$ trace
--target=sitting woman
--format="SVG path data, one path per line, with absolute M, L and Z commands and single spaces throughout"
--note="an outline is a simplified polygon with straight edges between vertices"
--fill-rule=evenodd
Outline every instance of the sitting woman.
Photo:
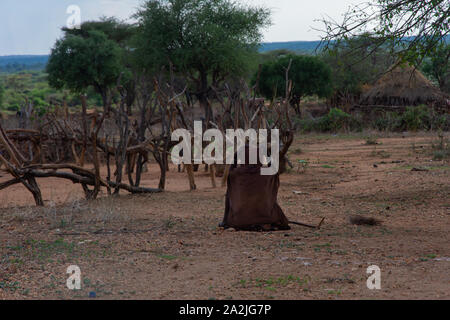
M 223 221 L 219 226 L 225 228 L 233 228 L 237 230 L 252 231 L 263 231 L 290 230 L 289 222 L 277 202 L 278 191 L 280 184 L 279 173 L 271 176 L 261 175 L 261 171 L 262 165 L 259 160 L 257 164 L 248 164 L 249 154 L 249 147 L 246 145 L 246 164 L 237 164 L 237 159 L 236 154 L 234 164 L 230 169 L 227 181 L 227 188 L 225 209 L 225 213 Z

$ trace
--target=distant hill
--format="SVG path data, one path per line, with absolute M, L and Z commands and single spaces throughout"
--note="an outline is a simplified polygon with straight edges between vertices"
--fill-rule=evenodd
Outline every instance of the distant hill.
M 26 70 L 43 70 L 47 64 L 49 56 L 47 55 L 13 55 L 9 56 L 0 56 L 0 73 L 9 73 L 21 71 Z
M 12 55 L 8 56 L 0 56 L 0 73 L 11 73 L 26 70 L 43 70 L 48 62 L 49 55 Z M 281 49 L 287 49 L 287 50 L 305 53 L 313 53 L 320 41 L 296 41 L 292 42 L 283 42 L 263 43 L 260 48 L 260 52 L 264 52 Z
M 26 70 L 43 70 L 48 62 L 49 55 L 12 55 L 8 56 L 0 56 L 0 73 L 11 73 Z M 306 53 L 313 54 L 317 48 L 319 48 L 324 45 L 319 42 L 321 41 L 293 41 L 289 42 L 272 42 L 262 43 L 259 49 L 260 52 L 266 52 L 276 50 L 284 49 L 300 53 Z M 450 34 L 446 39 L 447 43 L 450 43 Z M 405 38 L 407 41 L 413 38 Z
M 290 42 L 274 42 L 262 43 L 259 50 L 261 52 L 266 52 L 270 51 L 283 49 L 301 53 L 314 53 L 318 49 L 323 48 L 325 44 L 321 44 L 321 41 L 292 41 Z M 406 37 L 403 41 L 412 41 L 415 37 Z M 450 43 L 450 34 L 446 38 L 446 43 Z
M 266 52 L 276 50 L 284 49 L 297 52 L 308 53 L 313 53 L 320 45 L 320 41 L 293 41 L 289 42 L 280 42 L 262 43 L 259 52 Z

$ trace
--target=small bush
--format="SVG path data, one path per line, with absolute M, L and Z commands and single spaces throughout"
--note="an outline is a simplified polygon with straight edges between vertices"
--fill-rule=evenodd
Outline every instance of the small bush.
M 336 133 L 342 130 L 349 131 L 361 131 L 363 127 L 362 121 L 354 116 L 347 113 L 338 108 L 332 108 L 327 115 L 319 118 L 301 119 L 296 121 L 296 126 L 303 132 L 310 132 L 314 131 L 319 132 L 332 132 Z
M 450 131 L 450 115 L 440 115 L 435 113 L 433 109 L 422 105 L 423 106 L 408 107 L 404 113 L 400 114 L 396 112 L 387 112 L 382 116 L 372 121 L 372 127 L 380 131 L 390 131 L 397 132 L 402 131 L 435 130 Z
M 446 139 L 442 133 L 441 134 L 440 132 L 438 141 L 432 143 L 433 155 L 433 160 L 438 161 L 439 161 L 450 158 L 450 142 Z
M 378 118 L 373 121 L 372 127 L 380 131 L 402 131 L 403 123 L 402 116 L 395 112 L 389 112 Z
M 372 136 L 370 136 L 366 138 L 366 145 L 377 145 L 379 144 L 377 138 Z
M 372 128 L 379 131 L 402 132 L 402 131 L 435 130 L 450 131 L 450 114 L 436 114 L 433 109 L 426 106 L 418 106 L 414 107 L 408 107 L 403 114 L 395 112 L 386 112 L 381 116 L 369 121 L 364 121 L 357 115 L 349 114 L 338 108 L 332 108 L 327 115 L 318 118 L 300 119 L 293 119 L 297 129 L 304 133 L 313 132 L 331 132 L 335 133 L 343 130 L 353 132 L 360 132 L 364 128 Z
M 18 104 L 11 104 L 13 105 L 10 105 L 5 109 L 9 111 L 15 112 L 19 111 L 20 107 Z
M 440 161 L 450 157 L 450 150 L 437 150 L 433 152 L 433 160 L 436 161 Z
M 430 109 L 426 106 L 419 106 L 417 107 L 408 107 L 406 111 L 402 116 L 403 121 L 405 126 L 405 129 L 409 131 L 417 131 L 422 129 L 429 130 L 431 126 L 431 115 Z

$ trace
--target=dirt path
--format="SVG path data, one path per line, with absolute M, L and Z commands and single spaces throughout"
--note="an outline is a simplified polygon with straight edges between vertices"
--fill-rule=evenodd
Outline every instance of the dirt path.
M 379 139 L 380 145 L 368 146 L 363 138 L 355 136 L 306 136 L 296 138 L 290 158 L 294 164 L 308 163 L 306 170 L 293 170 L 281 178 L 279 203 L 290 219 L 315 224 L 324 216 L 327 220 L 320 231 L 294 227 L 291 231 L 278 233 L 258 233 L 223 231 L 216 229 L 224 210 L 224 188 L 211 189 L 208 175 L 197 173 L 198 191 L 189 193 L 187 177 L 172 170 L 168 176 L 168 192 L 149 196 L 122 196 L 115 199 L 103 198 L 89 204 L 81 200 L 82 194 L 79 186 L 53 179 L 39 180 L 48 207 L 41 209 L 26 207 L 33 204 L 32 198 L 20 185 L 0 192 L 0 246 L 0 298 L 87 298 L 90 292 L 96 292 L 97 298 L 110 299 L 346 299 L 450 299 L 450 167 L 448 163 L 430 161 L 430 144 L 435 138 L 430 135 L 419 134 Z M 72 292 L 66 288 L 66 270 L 69 265 L 79 265 L 82 273 L 82 290 Z M 375 227 L 354 226 L 347 223 L 350 214 L 361 214 L 383 220 L 383 225 Z M 368 290 L 366 268 L 375 264 L 381 268 L 381 290 Z M 157 186 L 158 169 L 152 165 L 143 182 L 145 186 Z M 414 167 L 429 171 L 410 171 Z

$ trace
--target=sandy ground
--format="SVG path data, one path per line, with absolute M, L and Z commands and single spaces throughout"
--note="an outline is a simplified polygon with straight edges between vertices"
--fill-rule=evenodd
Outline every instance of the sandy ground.
M 379 139 L 379 145 L 366 145 L 363 136 L 297 136 L 289 158 L 297 166 L 300 159 L 309 162 L 305 170 L 294 169 L 282 177 L 279 202 L 288 217 L 292 220 L 315 224 L 325 217 L 325 222 L 321 231 L 294 226 L 289 232 L 259 233 L 224 231 L 217 228 L 223 214 L 225 188 L 212 189 L 208 176 L 202 172 L 196 173 L 198 191 L 189 192 L 187 177 L 171 168 L 165 193 L 145 196 L 122 195 L 116 198 L 104 198 L 88 203 L 83 200 L 80 186 L 54 179 L 39 180 L 47 206 L 42 209 L 34 209 L 32 198 L 21 185 L 0 191 L 0 299 L 86 299 L 91 291 L 100 299 L 450 299 L 450 165 L 442 161 L 431 161 L 431 143 L 437 136 L 429 134 L 408 134 Z M 77 265 L 81 268 L 82 289 L 77 291 L 67 290 L 67 267 Z M 383 220 L 381 227 L 355 226 L 348 223 L 350 214 L 361 214 Z M 368 290 L 366 268 L 375 264 L 381 268 L 381 290 Z M 143 180 L 143 186 L 157 186 L 158 170 L 153 164 Z M 1 173 L 0 181 L 7 180 L 6 174 Z M 428 171 L 411 171 L 414 167 Z

